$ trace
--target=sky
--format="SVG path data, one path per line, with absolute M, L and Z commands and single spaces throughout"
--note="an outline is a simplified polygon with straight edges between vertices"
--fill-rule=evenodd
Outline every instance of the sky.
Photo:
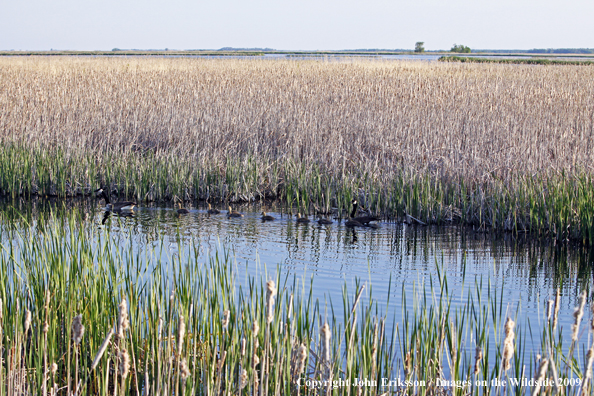
M 366 0 L 344 0 L 340 1 L 308 0 L 295 1 L 277 0 L 170 0 L 166 1 L 142 0 L 0 0 L 0 50 L 110 50 L 114 48 L 127 49 L 216 49 L 224 47 L 247 48 L 271 48 L 285 50 L 330 50 L 371 48 L 386 49 L 413 49 L 416 41 L 423 41 L 427 50 L 449 49 L 456 43 L 476 49 L 589 48 L 594 48 L 594 0 L 588 0 Z

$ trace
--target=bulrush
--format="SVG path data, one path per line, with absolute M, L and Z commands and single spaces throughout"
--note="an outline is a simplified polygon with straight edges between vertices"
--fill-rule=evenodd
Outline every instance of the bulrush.
M 271 280 L 267 282 L 267 304 L 266 302 L 267 310 L 267 323 L 271 323 L 273 319 L 274 315 L 274 299 L 276 295 L 277 291 L 274 280 Z
M 222 324 L 223 329 L 225 332 L 228 328 L 230 316 L 230 312 L 229 310 L 225 310 L 223 313 Z
M 127 301 L 124 297 L 118 307 L 118 321 L 117 336 L 121 341 L 125 336 L 125 331 L 129 328 L 128 311 Z
M 185 331 L 186 327 L 183 314 L 179 316 L 178 331 L 178 332 L 177 354 L 181 354 L 185 335 Z
M 121 349 L 118 353 L 118 365 L 120 376 L 124 379 L 128 376 L 130 368 L 130 357 L 126 349 Z
M 554 306 L 553 323 L 553 328 L 554 330 L 557 326 L 558 320 L 558 316 L 560 308 L 561 299 L 560 292 L 560 288 L 558 288 L 556 294 Z
M 85 328 L 83 324 L 82 323 L 82 314 L 78 314 L 80 315 L 75 316 L 73 320 L 71 325 L 72 339 L 73 340 L 75 344 L 79 344 L 82 340 L 84 334 Z
M 480 363 L 483 357 L 482 347 L 477 346 L 475 350 L 475 358 L 474 371 L 474 375 L 478 375 L 478 374 L 480 370 Z
M 549 363 L 548 359 L 545 358 L 541 360 L 541 361 L 536 374 L 534 377 L 535 381 L 536 381 L 534 387 L 533 385 L 531 396 L 535 396 L 539 395 L 539 390 L 540 392 L 541 385 L 545 377 L 547 371 L 548 363 Z
M 293 376 L 294 380 L 297 380 L 304 373 L 305 369 L 305 364 L 307 357 L 307 347 L 303 344 L 301 344 L 298 349 L 297 358 L 297 362 Z
M 181 360 L 180 367 L 180 375 L 183 381 L 186 381 L 189 376 L 190 376 L 190 371 L 187 362 L 186 358 L 184 358 Z
M 247 370 L 243 369 L 242 368 L 241 372 L 239 384 L 239 389 L 241 390 L 245 388 L 247 386 L 248 382 L 248 377 Z
M 252 334 L 254 338 L 257 337 L 258 333 L 260 329 L 259 325 L 257 321 L 258 320 L 254 320 L 252 327 Z
M 515 323 L 509 316 L 504 326 L 505 330 L 505 334 L 504 345 L 502 356 L 502 367 L 505 372 L 511 367 L 511 359 L 514 353 L 514 331 Z
M 32 318 L 31 311 L 27 309 L 25 314 L 24 329 L 24 333 L 26 336 L 31 326 L 32 320 Z
M 322 340 L 322 348 L 323 346 L 322 355 L 322 363 L 325 368 L 324 373 L 324 379 L 328 380 L 330 376 L 331 365 L 330 364 L 330 348 L 331 332 L 328 323 L 326 323 L 321 327 L 320 333 Z
M 586 301 L 586 293 L 584 290 L 580 295 L 577 308 L 576 306 L 573 316 L 575 320 L 572 326 L 572 342 L 576 342 L 578 338 L 579 328 L 581 321 L 583 317 L 584 309 Z

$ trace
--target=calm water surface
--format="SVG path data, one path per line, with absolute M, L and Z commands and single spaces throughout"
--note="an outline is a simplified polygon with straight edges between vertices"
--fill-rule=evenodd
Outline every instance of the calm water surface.
M 102 234 L 121 235 L 122 246 L 132 246 L 134 251 L 143 251 L 149 246 L 165 246 L 162 255 L 150 265 L 167 266 L 172 256 L 187 254 L 191 247 L 197 247 L 200 254 L 199 260 L 207 261 L 213 254 L 226 252 L 233 257 L 239 282 L 245 281 L 247 275 L 271 277 L 279 271 L 305 280 L 306 286 L 313 278 L 313 295 L 323 301 L 332 300 L 338 308 L 342 303 L 342 290 L 345 283 L 352 294 L 358 279 L 370 288 L 384 313 L 400 322 L 402 317 L 402 293 L 412 297 L 413 289 L 428 290 L 430 281 L 436 282 L 439 271 L 446 276 L 454 304 L 464 305 L 469 290 L 476 290 L 475 282 L 489 283 L 502 297 L 503 308 L 512 316 L 517 314 L 519 324 L 525 326 L 529 321 L 534 335 L 533 347 L 538 348 L 539 336 L 546 300 L 553 299 L 557 288 L 562 289 L 562 306 L 559 323 L 569 333 L 577 297 L 582 290 L 590 291 L 592 284 L 591 268 L 594 262 L 592 250 L 579 246 L 557 245 L 510 234 L 491 235 L 456 226 L 421 226 L 380 222 L 380 228 L 349 229 L 336 220 L 333 225 L 321 226 L 316 223 L 297 224 L 294 218 L 274 207 L 264 209 L 277 220 L 265 223 L 260 220 L 262 208 L 258 206 L 236 207 L 246 216 L 238 219 L 228 219 L 225 214 L 209 216 L 203 207 L 190 209 L 190 214 L 180 215 L 172 208 L 151 206 L 138 208 L 133 217 L 111 216 L 104 221 L 102 206 L 97 200 L 75 201 L 67 203 L 36 200 L 32 202 L 0 202 L 0 212 L 4 214 L 1 229 L 6 229 L 11 222 L 22 228 L 32 228 L 39 221 L 46 221 L 50 212 L 56 217 L 77 209 L 84 212 L 87 225 L 96 229 L 95 235 L 98 239 Z M 5 244 L 8 233 L 2 232 L 0 237 Z M 592 317 L 589 311 L 583 320 Z

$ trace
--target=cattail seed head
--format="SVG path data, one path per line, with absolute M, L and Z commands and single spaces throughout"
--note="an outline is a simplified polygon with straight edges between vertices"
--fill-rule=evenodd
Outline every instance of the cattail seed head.
M 50 293 L 49 289 L 47 289 L 45 295 L 45 302 L 44 307 L 47 312 L 49 309 L 51 297 L 51 293 Z
M 299 378 L 303 373 L 305 369 L 305 363 L 307 356 L 307 347 L 303 344 L 301 344 L 298 350 L 297 362 L 296 371 L 296 377 Z
M 558 315 L 560 308 L 560 302 L 561 298 L 560 294 L 560 290 L 558 287 L 555 299 L 554 313 L 553 316 L 553 328 L 554 330 L 557 326 L 558 320 Z
M 130 367 L 130 357 L 126 349 L 121 349 L 118 354 L 119 364 L 119 371 L 122 378 L 126 378 L 128 376 Z
M 229 324 L 230 312 L 229 310 L 225 310 L 223 313 L 222 324 L 223 330 L 227 330 Z
M 260 363 L 260 360 L 257 354 L 254 353 L 253 358 L 253 365 L 256 366 Z
M 483 357 L 483 353 L 481 348 L 478 345 L 475 350 L 475 360 L 474 371 L 474 375 L 476 375 L 479 373 L 480 369 L 480 363 Z
M 274 280 L 271 280 L 267 282 L 267 322 L 269 325 L 272 321 L 274 316 L 274 298 L 277 293 L 277 291 Z
M 514 336 L 515 338 L 514 331 L 515 324 L 512 319 L 508 317 L 505 326 L 505 332 L 504 347 L 502 356 L 503 362 L 502 366 L 504 371 L 507 371 L 511 366 L 511 359 L 513 355 L 514 351 Z
M 94 358 L 91 366 L 91 370 L 94 370 L 99 362 L 102 356 L 106 350 L 109 344 L 109 342 L 114 333 L 114 329 L 112 328 L 111 328 L 108 333 L 106 337 L 101 345 L 99 350 Z
M 49 325 L 47 321 L 45 321 L 43 327 L 43 334 L 46 335 L 49 331 Z
M 257 337 L 259 330 L 260 329 L 257 320 L 254 320 L 252 328 L 252 333 L 253 337 Z
M 535 396 L 539 395 L 539 392 L 542 384 L 545 377 L 548 365 L 548 358 L 547 360 L 546 358 L 541 360 L 540 364 L 534 378 L 535 380 L 535 384 L 532 390 L 531 396 Z
M 548 300 L 547 305 L 547 321 L 550 322 L 552 318 L 552 314 L 554 305 L 554 301 L 552 300 Z
M 128 312 L 127 300 L 124 297 L 121 302 L 118 306 L 118 330 L 117 328 L 118 333 L 118 337 L 120 340 L 124 338 L 125 332 L 129 327 Z
M 79 344 L 82 340 L 84 334 L 85 328 L 83 324 L 82 323 L 82 314 L 78 314 L 73 320 L 71 326 L 72 338 L 75 344 Z
M 323 347 L 323 359 L 327 364 L 330 360 L 330 342 L 331 336 L 330 329 L 328 323 L 325 323 L 322 327 L 320 331 L 321 337 L 322 337 Z
M 187 379 L 190 375 L 190 371 L 186 360 L 187 359 L 183 358 L 180 363 L 180 375 L 183 381 L 187 380 Z
M 180 315 L 179 317 L 178 332 L 178 343 L 177 348 L 178 354 L 181 354 L 184 339 L 185 335 L 185 325 L 184 316 Z
M 241 371 L 239 388 L 241 390 L 247 386 L 248 382 L 248 377 L 247 370 L 243 369 Z
M 24 333 L 27 334 L 31 326 L 32 321 L 32 317 L 31 310 L 30 312 L 27 308 L 25 315 L 24 329 Z
M 578 302 L 578 306 L 576 307 L 573 315 L 575 320 L 572 326 L 572 342 L 576 342 L 578 338 L 579 329 L 582 318 L 583 318 L 584 308 L 586 300 L 586 293 L 584 290 L 580 295 Z

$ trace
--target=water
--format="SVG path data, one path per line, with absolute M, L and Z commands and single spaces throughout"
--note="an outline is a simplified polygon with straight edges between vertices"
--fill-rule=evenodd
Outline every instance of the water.
M 95 200 L 56 202 L 36 200 L 0 203 L 0 241 L 5 244 L 9 234 L 3 231 L 11 226 L 25 232 L 46 221 L 51 211 L 53 216 L 63 216 L 74 210 L 85 212 L 86 226 L 94 227 L 96 239 L 106 232 L 119 237 L 123 247 L 131 245 L 135 252 L 164 243 L 165 248 L 158 265 L 168 265 L 171 256 L 189 254 L 190 247 L 197 247 L 200 260 L 207 261 L 211 255 L 229 253 L 234 259 L 240 282 L 248 276 L 273 277 L 278 271 L 304 279 L 306 285 L 313 277 L 313 295 L 322 302 L 331 300 L 340 308 L 344 284 L 353 293 L 357 279 L 373 290 L 373 297 L 385 315 L 402 322 L 402 295 L 413 296 L 413 289 L 427 290 L 431 280 L 435 284 L 439 273 L 445 274 L 454 304 L 460 306 L 465 303 L 467 294 L 482 282 L 484 294 L 488 283 L 502 295 L 502 306 L 509 316 L 518 315 L 518 322 L 525 326 L 529 321 L 534 338 L 528 348 L 538 353 L 540 330 L 546 301 L 554 298 L 557 288 L 561 289 L 562 301 L 559 323 L 569 333 L 573 320 L 572 315 L 579 293 L 592 287 L 593 250 L 577 245 L 556 245 L 524 236 L 505 234 L 492 235 L 457 226 L 424 226 L 389 223 L 381 223 L 378 229 L 367 228 L 349 229 L 336 220 L 332 225 L 321 226 L 316 223 L 299 224 L 281 208 L 271 207 L 263 208 L 277 219 L 268 223 L 260 221 L 262 206 L 234 207 L 245 214 L 243 218 L 227 218 L 226 214 L 208 215 L 205 208 L 190 208 L 190 214 L 178 215 L 174 208 L 151 206 L 138 208 L 133 217 L 104 216 L 100 204 Z M 583 320 L 592 318 L 589 309 Z

